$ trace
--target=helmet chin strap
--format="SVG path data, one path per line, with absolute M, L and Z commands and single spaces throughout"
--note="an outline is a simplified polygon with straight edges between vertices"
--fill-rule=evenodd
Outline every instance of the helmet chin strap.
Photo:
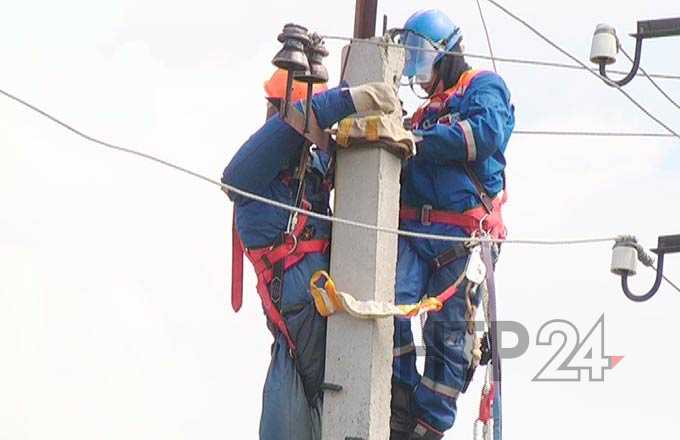
M 414 86 L 415 84 L 412 78 L 410 78 L 409 81 L 410 88 L 414 94 L 415 95 L 419 98 L 425 100 L 429 99 L 432 95 L 431 93 L 425 96 L 424 96 L 417 91 L 416 90 Z
M 441 82 L 441 77 L 438 73 L 436 81 L 434 81 L 428 92 L 428 98 L 432 97 L 439 86 L 439 85 Z
M 425 100 L 430 99 L 435 93 L 442 81 L 441 79 L 441 75 L 437 74 L 437 77 L 427 92 L 427 95 L 423 95 L 415 90 L 413 78 L 409 78 L 409 85 L 413 93 L 419 98 Z

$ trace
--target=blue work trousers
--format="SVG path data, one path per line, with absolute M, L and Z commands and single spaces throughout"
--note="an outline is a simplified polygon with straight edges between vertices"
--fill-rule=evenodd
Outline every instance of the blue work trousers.
M 414 417 L 441 432 L 450 429 L 454 423 L 457 409 L 457 399 L 465 384 L 468 370 L 471 363 L 472 336 L 467 333 L 465 290 L 468 282 L 463 282 L 456 294 L 446 303 L 441 311 L 429 313 L 423 329 L 423 337 L 426 353 L 424 373 L 420 375 L 416 367 L 416 354 L 410 318 L 395 318 L 393 379 L 413 390 Z M 414 304 L 425 297 L 436 296 L 454 283 L 465 269 L 467 258 L 462 257 L 438 270 L 433 269 L 432 260 L 445 244 L 440 243 L 432 245 L 419 239 L 399 237 L 396 286 L 396 304 Z M 479 298 L 477 294 L 472 299 L 475 305 L 479 305 Z
M 323 395 L 321 390 L 324 374 L 326 328 L 326 320 L 317 313 L 313 303 L 307 303 L 302 306 L 284 315 L 289 330 L 297 346 L 296 356 L 292 357 L 286 340 L 281 333 L 275 332 L 275 340 L 272 347 L 272 356 L 263 392 L 263 403 L 259 434 L 261 440 L 321 440 L 321 422 Z

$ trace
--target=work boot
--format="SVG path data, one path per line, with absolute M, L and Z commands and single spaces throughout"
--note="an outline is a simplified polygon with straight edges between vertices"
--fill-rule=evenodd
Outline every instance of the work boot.
M 410 435 L 414 428 L 416 423 L 412 411 L 412 405 L 413 393 L 411 387 L 392 380 L 391 414 L 390 423 L 391 432 L 389 440 L 409 440 Z
M 443 439 L 444 434 L 438 431 L 421 421 L 417 421 L 417 423 L 410 437 L 409 436 L 409 440 L 439 440 Z

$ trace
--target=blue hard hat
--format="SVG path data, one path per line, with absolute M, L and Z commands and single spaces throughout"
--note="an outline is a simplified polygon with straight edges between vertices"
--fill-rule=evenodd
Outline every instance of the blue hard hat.
M 415 78 L 417 82 L 427 82 L 430 77 L 432 66 L 441 60 L 445 54 L 425 51 L 421 49 L 436 49 L 450 51 L 462 40 L 462 31 L 443 11 L 432 9 L 419 11 L 412 15 L 404 25 L 404 35 L 401 40 L 402 44 L 414 49 L 406 49 L 406 64 L 404 70 L 404 76 Z

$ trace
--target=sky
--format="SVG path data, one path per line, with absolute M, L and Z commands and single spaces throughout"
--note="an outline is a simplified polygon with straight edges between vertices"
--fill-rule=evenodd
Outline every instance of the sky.
M 255 439 L 271 339 L 264 324 L 251 272 L 247 270 L 245 307 L 237 317 L 228 307 L 231 205 L 218 189 L 160 166 L 89 143 L 0 96 L 0 408 L 0 440 L 85 439 Z M 353 2 L 252 0 L 248 2 L 127 0 L 113 2 L 0 0 L 1 88 L 26 99 L 92 135 L 149 153 L 217 178 L 239 146 L 261 125 L 265 110 L 262 83 L 272 72 L 270 61 L 278 49 L 277 35 L 285 22 L 297 22 L 324 34 L 349 36 L 353 29 Z M 497 273 L 500 319 L 521 322 L 529 331 L 532 345 L 524 356 L 504 363 L 504 425 L 508 438 L 617 438 L 666 437 L 680 428 L 674 397 L 680 390 L 674 371 L 680 356 L 673 350 L 680 296 L 666 285 L 651 302 L 636 305 L 624 298 L 618 278 L 609 273 L 611 244 L 570 247 L 504 246 Z M 513 239 L 542 239 L 637 235 L 645 246 L 654 248 L 658 235 L 679 233 L 680 144 L 677 139 L 641 139 L 514 136 L 507 150 L 510 199 L 504 214 Z M 657 132 L 661 130 L 625 98 L 587 73 L 498 63 L 516 104 L 517 129 Z M 660 0 L 653 3 L 612 1 L 553 3 L 517 0 L 506 5 L 582 60 L 587 60 L 593 30 L 601 21 L 614 25 L 631 53 L 636 20 L 678 16 L 677 1 Z M 531 380 L 561 344 L 537 346 L 539 328 L 553 319 L 569 320 L 584 335 L 604 313 L 606 354 L 626 357 L 601 383 L 536 383 Z M 565 58 L 487 2 L 482 2 L 496 55 L 566 62 Z M 462 27 L 469 53 L 488 52 L 475 1 L 427 1 L 417 6 L 442 8 Z M 650 72 L 680 74 L 677 37 L 645 42 L 642 65 Z M 640 77 L 625 89 L 667 123 L 680 131 L 679 112 Z M 471 438 L 482 374 L 461 401 L 457 425 L 446 438 Z M 390 27 L 400 27 L 413 11 L 413 1 L 381 1 L 379 15 L 388 14 Z M 328 41 L 330 81 L 338 83 L 341 42 Z M 643 268 L 632 284 L 639 292 L 651 285 L 652 273 Z M 680 257 L 668 256 L 666 275 L 680 281 Z M 680 81 L 660 80 L 666 92 L 680 100 Z M 418 102 L 406 89 L 401 93 L 410 111 Z M 492 68 L 487 61 L 469 60 L 476 68 Z

